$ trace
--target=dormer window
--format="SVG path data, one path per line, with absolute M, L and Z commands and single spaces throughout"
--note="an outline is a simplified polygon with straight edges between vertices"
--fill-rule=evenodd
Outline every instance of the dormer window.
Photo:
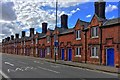
M 91 30 L 91 37 L 93 38 L 97 38 L 98 36 L 98 27 L 92 27 Z
M 47 43 L 51 42 L 50 41 L 50 36 L 47 36 Z
M 81 38 L 81 31 L 80 30 L 76 30 L 76 40 L 80 40 Z

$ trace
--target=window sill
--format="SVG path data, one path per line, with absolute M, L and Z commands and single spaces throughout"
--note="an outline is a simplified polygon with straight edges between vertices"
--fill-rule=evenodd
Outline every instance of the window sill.
M 50 43 L 48 40 L 47 43 Z
M 89 57 L 92 58 L 100 58 L 97 56 L 91 56 L 93 57 Z
M 76 40 L 81 40 L 81 38 L 76 38 Z
M 92 39 L 97 38 L 99 38 L 99 36 L 95 36 L 91 37 Z
M 49 53 L 46 54 L 49 55 Z
M 74 57 L 81 57 L 81 55 L 77 55 Z

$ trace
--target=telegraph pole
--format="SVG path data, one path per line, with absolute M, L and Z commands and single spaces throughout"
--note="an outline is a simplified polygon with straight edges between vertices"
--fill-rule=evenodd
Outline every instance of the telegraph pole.
M 55 50 L 55 63 L 56 61 L 56 56 L 57 48 L 56 41 L 56 37 L 55 39 L 55 43 L 54 41 L 55 45 L 54 43 L 55 48 L 54 52 Z M 58 0 L 56 0 L 56 22 L 55 29 L 57 26 L 57 10 Z M 56 35 L 56 34 L 55 33 L 55 35 Z

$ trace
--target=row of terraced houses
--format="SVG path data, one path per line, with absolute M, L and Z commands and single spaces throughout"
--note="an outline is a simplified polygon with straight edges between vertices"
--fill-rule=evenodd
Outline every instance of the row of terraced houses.
M 30 35 L 29 37 L 25 36 L 25 31 L 22 31 L 22 35 L 20 39 L 18 34 L 16 32 L 15 37 L 12 34 L 11 37 L 8 37 L 2 40 L 2 52 L 5 53 L 21 55 L 28 56 L 32 56 L 36 57 L 43 58 L 55 59 L 55 56 L 57 60 L 71 61 L 84 63 L 102 65 L 109 66 L 120 67 L 120 32 L 119 34 L 120 28 L 120 18 L 108 19 L 106 19 L 105 14 L 105 8 L 106 2 L 95 2 L 94 4 L 95 8 L 95 12 L 90 22 L 83 21 L 79 19 L 77 21 L 74 27 L 72 28 L 68 28 L 68 16 L 65 14 L 61 15 L 61 27 L 55 27 L 55 29 L 53 30 L 47 28 L 47 26 L 48 24 L 44 22 L 42 24 L 42 31 L 43 32 L 34 34 L 34 28 L 30 28 Z

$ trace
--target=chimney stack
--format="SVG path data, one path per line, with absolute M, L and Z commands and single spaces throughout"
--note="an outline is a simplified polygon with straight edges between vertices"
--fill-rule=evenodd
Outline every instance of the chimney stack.
M 25 31 L 22 31 L 22 37 L 25 37 Z
M 19 34 L 15 34 L 17 40 L 19 38 Z
M 7 42 L 7 38 L 5 38 L 5 42 Z
M 47 26 L 48 24 L 44 22 L 42 24 L 42 33 L 46 33 L 47 31 Z
M 106 19 L 105 18 L 105 10 L 106 2 L 103 1 L 105 0 L 98 0 L 98 1 L 94 3 L 95 9 L 95 13 L 98 17 Z
M 10 37 L 7 37 L 7 41 L 11 40 L 10 39 Z
M 68 29 L 68 15 L 64 14 L 62 15 L 61 16 L 61 28 L 65 28 Z
M 14 36 L 12 34 L 11 36 L 11 40 L 14 40 Z
M 30 36 L 31 38 L 33 34 L 34 36 L 34 28 L 30 28 Z

